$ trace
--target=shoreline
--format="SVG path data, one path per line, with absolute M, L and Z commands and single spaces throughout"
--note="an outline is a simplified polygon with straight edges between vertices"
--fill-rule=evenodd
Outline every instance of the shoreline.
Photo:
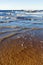
M 40 31 L 29 31 L 15 35 L 14 35 L 11 37 L 10 37 L 3 39 L 0 43 L 0 64 L 5 65 L 9 65 L 7 64 L 14 65 L 12 64 L 17 65 L 43 65 L 43 37 L 42 39 L 43 35 L 43 29 L 42 31 L 38 30 Z M 40 35 L 40 36 L 39 37 L 39 35 Z
M 12 31 L 0 32 L 1 36 L 0 37 L 0 41 L 4 39 L 5 39 L 15 36 L 19 34 L 22 34 L 20 35 L 30 32 L 28 33 L 32 35 L 31 32 L 34 32 L 32 33 L 36 35 L 38 34 L 35 34 L 40 31 L 41 32 L 43 32 L 43 28 L 24 28 L 22 29 L 17 31 L 16 29 L 16 31 Z M 35 32 L 33 31 L 36 31 L 36 33 Z M 41 33 L 40 34 L 41 36 Z M 42 33 L 42 35 L 43 35 L 43 34 Z

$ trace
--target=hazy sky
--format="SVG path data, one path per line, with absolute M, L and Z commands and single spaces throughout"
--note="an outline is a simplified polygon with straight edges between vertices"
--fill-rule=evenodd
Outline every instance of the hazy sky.
M 43 0 L 0 0 L 0 9 L 13 9 L 11 10 L 16 9 L 24 9 L 28 10 L 31 9 L 29 10 L 36 9 L 43 9 Z

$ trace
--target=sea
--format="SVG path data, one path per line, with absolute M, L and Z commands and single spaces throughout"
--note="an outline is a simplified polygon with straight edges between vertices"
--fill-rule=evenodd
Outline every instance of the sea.
M 22 10 L 0 10 L 0 39 L 6 37 L 17 33 L 21 33 L 29 30 L 37 30 L 37 34 L 41 33 L 42 35 L 43 31 L 43 12 L 29 12 Z

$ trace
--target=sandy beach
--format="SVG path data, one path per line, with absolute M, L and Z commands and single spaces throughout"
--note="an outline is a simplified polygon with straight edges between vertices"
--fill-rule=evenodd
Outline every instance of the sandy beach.
M 43 39 L 42 36 L 43 38 L 43 33 L 39 33 L 38 35 L 35 31 L 34 36 L 32 30 L 30 33 L 29 31 L 27 32 L 16 35 L 10 36 L 12 37 L 5 38 L 0 41 L 0 65 L 43 65 Z M 37 34 L 37 35 L 36 36 L 36 34 Z M 39 35 L 40 35 L 40 36 L 39 37 Z
M 7 10 L 4 10 L 0 11 L 0 65 L 43 65 L 43 13 L 41 12 L 36 12 L 32 11 L 28 12 L 30 11 L 20 10 L 9 10 L 11 11 Z M 33 12 L 35 13 L 32 13 Z

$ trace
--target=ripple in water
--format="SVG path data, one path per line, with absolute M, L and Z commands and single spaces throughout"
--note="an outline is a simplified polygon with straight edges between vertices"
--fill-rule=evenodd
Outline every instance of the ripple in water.
M 42 17 L 41 13 L 39 16 L 36 12 L 36 14 L 23 14 L 22 12 L 22 15 L 20 11 L 19 15 L 18 13 L 11 12 L 12 13 L 8 12 L 4 12 L 6 13 L 1 13 L 0 18 L 0 39 L 2 35 L 2 37 L 13 33 L 14 34 L 18 32 L 22 32 L 28 30 L 39 30 L 37 29 L 41 30 L 39 29 L 43 30 L 43 19 L 40 17 Z M 8 13 L 10 14 L 7 14 Z M 18 17 L 17 15 L 18 14 Z M 2 16 L 1 17 L 1 15 L 2 15 Z

